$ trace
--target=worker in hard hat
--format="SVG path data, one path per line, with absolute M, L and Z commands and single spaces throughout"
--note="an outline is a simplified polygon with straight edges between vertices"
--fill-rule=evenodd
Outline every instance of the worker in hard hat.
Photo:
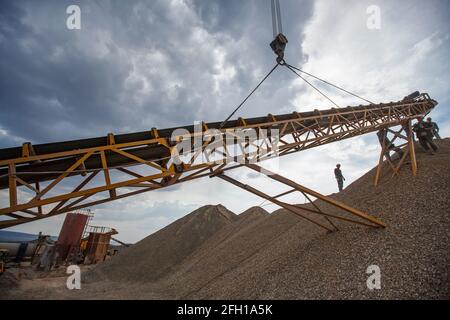
M 413 131 L 414 131 L 419 142 L 423 149 L 429 153 L 431 155 L 433 155 L 438 149 L 437 145 L 433 142 L 433 127 L 431 123 L 423 121 L 424 117 L 420 117 L 419 119 L 418 117 L 418 121 L 413 127 Z
M 334 170 L 335 177 L 337 181 L 338 185 L 339 192 L 343 190 L 343 181 L 345 181 L 345 179 L 340 168 L 342 166 L 339 164 L 337 164 L 335 169 Z
M 428 117 L 427 120 L 427 124 L 430 125 L 431 125 L 432 129 L 433 136 L 437 139 L 440 140 L 441 138 L 439 134 L 439 128 L 435 121 L 433 122 L 431 117 Z

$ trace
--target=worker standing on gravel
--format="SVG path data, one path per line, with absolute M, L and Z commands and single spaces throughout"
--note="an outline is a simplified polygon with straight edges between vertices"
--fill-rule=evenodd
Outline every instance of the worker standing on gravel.
M 337 164 L 335 169 L 334 170 L 335 177 L 337 181 L 338 185 L 339 191 L 342 191 L 343 189 L 343 181 L 345 181 L 345 179 L 343 175 L 341 170 L 340 169 L 341 165 L 339 164 Z
M 438 149 L 437 145 L 433 142 L 433 125 L 429 122 L 425 122 L 423 121 L 423 117 L 420 117 L 417 123 L 413 126 L 413 130 L 416 134 L 416 136 L 419 141 L 419 142 L 424 149 L 429 152 L 429 154 L 433 155 Z
M 441 138 L 439 134 L 439 128 L 435 121 L 433 122 L 431 117 L 428 117 L 427 120 L 427 124 L 430 124 L 432 127 L 432 131 L 433 135 L 436 139 L 440 140 Z

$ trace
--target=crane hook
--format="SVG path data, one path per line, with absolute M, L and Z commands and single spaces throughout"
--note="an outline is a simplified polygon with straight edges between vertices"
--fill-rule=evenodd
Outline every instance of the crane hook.
M 276 60 L 278 64 L 283 65 L 285 64 L 284 57 L 284 51 L 288 42 L 288 40 L 282 32 L 281 14 L 279 0 L 271 0 L 272 21 L 273 31 L 274 40 L 269 44 L 275 54 L 278 56 Z

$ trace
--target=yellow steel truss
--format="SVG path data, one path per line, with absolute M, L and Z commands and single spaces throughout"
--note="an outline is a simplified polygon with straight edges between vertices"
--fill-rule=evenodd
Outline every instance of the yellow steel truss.
M 420 98 L 413 101 L 402 101 L 394 103 L 343 108 L 310 112 L 307 116 L 294 112 L 290 117 L 269 115 L 265 120 L 239 119 L 234 126 L 220 129 L 220 134 L 224 137 L 233 137 L 232 145 L 224 145 L 222 149 L 215 150 L 215 156 L 219 155 L 221 159 L 213 159 L 202 157 L 203 152 L 212 142 L 205 140 L 200 148 L 194 148 L 191 153 L 181 155 L 188 160 L 181 165 L 176 165 L 171 157 L 153 158 L 138 156 L 133 150 L 150 146 L 159 146 L 167 150 L 167 154 L 172 154 L 175 148 L 174 141 L 192 140 L 209 129 L 207 122 L 202 124 L 202 132 L 176 135 L 173 139 L 162 137 L 156 129 L 150 130 L 153 138 L 117 144 L 113 134 L 108 134 L 105 145 L 55 152 L 36 154 L 30 144 L 23 144 L 21 157 L 0 160 L 0 170 L 6 170 L 5 178 L 0 176 L 0 188 L 7 189 L 9 196 L 2 196 L 3 206 L 0 210 L 0 229 L 123 198 L 199 178 L 216 175 L 247 164 L 249 158 L 255 158 L 257 162 L 353 137 L 386 128 L 404 124 L 421 115 L 428 113 L 437 103 L 424 93 Z M 259 132 L 264 129 L 279 129 L 279 139 L 269 136 L 262 136 L 258 143 L 252 143 L 235 134 L 235 130 L 245 130 L 251 128 Z M 26 172 L 27 166 L 39 166 L 58 162 L 62 161 L 68 164 L 63 171 L 49 172 L 34 170 Z M 126 164 L 115 166 L 110 164 L 111 157 L 119 157 Z M 99 160 L 101 165 L 91 169 L 87 164 L 94 158 Z M 409 144 L 409 155 L 414 156 L 413 145 Z M 240 154 L 231 152 L 233 148 L 240 150 Z M 413 174 L 417 170 L 414 159 Z M 383 225 L 378 221 L 370 221 L 376 224 Z M 352 208 L 342 207 L 348 211 Z

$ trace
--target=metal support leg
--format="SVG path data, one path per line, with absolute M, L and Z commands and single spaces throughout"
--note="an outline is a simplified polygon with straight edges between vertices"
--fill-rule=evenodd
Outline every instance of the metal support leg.
M 403 124 L 402 129 L 398 132 L 395 133 L 395 139 L 401 139 L 407 142 L 401 145 L 404 147 L 402 156 L 399 160 L 398 163 L 394 164 L 388 159 L 385 160 L 390 164 L 390 166 L 393 172 L 392 177 L 399 174 L 400 170 L 408 155 L 410 159 L 411 171 L 414 177 L 417 173 L 417 164 L 414 143 L 414 139 L 412 129 L 412 124 L 410 119 L 407 122 Z M 380 177 L 384 162 L 383 162 L 386 152 L 386 147 L 383 141 L 383 146 L 380 155 L 379 161 L 376 170 L 374 178 L 374 186 L 378 185 Z M 390 130 L 392 134 L 393 131 Z M 404 134 L 400 133 L 404 132 Z
M 365 213 L 321 194 L 305 187 L 286 178 L 264 169 L 257 165 L 253 164 L 246 164 L 247 167 L 258 172 L 262 173 L 275 180 L 293 188 L 293 189 L 275 196 L 271 196 L 248 185 L 240 182 L 222 173 L 217 174 L 216 176 L 228 182 L 245 190 L 261 197 L 297 215 L 327 230 L 328 232 L 337 231 L 338 229 L 330 218 L 334 218 L 344 221 L 371 227 L 386 227 L 386 224 L 371 216 Z M 314 203 L 308 195 L 312 196 L 345 211 L 346 211 L 370 223 L 363 222 L 324 212 Z M 311 203 L 315 209 L 304 207 L 301 208 L 291 204 L 278 200 L 279 197 L 293 192 L 294 191 L 301 192 Z M 310 218 L 304 214 L 305 211 L 320 215 L 324 217 L 329 224 L 326 224 Z
M 327 203 L 365 220 L 369 221 L 379 227 L 386 227 L 387 225 L 383 222 L 375 218 L 370 215 L 359 210 L 351 207 L 343 203 L 328 197 L 317 192 L 311 189 L 305 187 L 289 179 L 263 168 L 258 165 L 254 164 L 246 164 L 247 167 L 258 172 L 265 174 L 267 177 L 277 181 L 294 188 L 299 191 L 321 200 Z

